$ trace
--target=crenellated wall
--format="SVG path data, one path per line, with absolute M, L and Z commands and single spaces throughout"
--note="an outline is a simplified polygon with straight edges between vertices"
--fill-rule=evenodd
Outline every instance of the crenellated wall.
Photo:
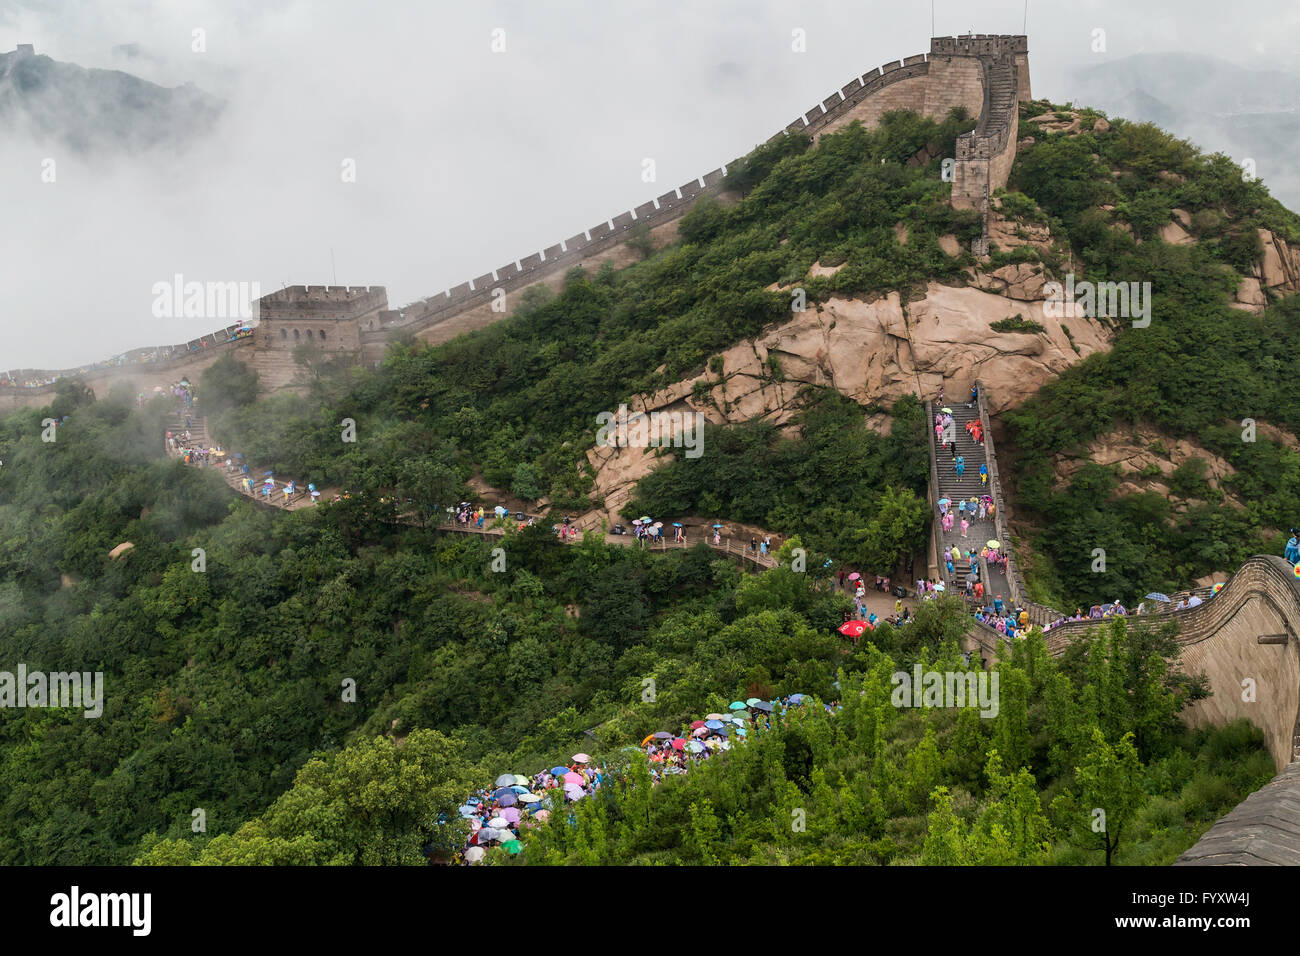
M 519 297 L 512 294 L 541 281 L 556 286 L 571 267 L 596 267 L 608 260 L 621 267 L 635 260 L 627 245 L 630 230 L 648 228 L 653 238 L 666 242 L 675 237 L 676 222 L 700 196 L 722 192 L 727 171 L 743 161 L 743 157 L 520 259 L 510 261 L 440 293 L 390 310 L 383 287 L 292 286 L 262 299 L 262 321 L 255 333 L 258 361 L 269 362 L 269 352 L 287 350 L 308 337 L 320 344 L 320 320 L 357 323 L 355 333 L 326 326 L 324 342 L 328 351 L 355 352 L 362 362 L 378 362 L 395 336 L 411 333 L 435 343 L 510 316 Z M 979 35 L 931 38 L 930 52 L 887 63 L 847 82 L 768 140 L 799 131 L 816 138 L 857 120 L 872 126 L 889 110 L 908 109 L 940 120 L 957 105 L 980 117 L 978 129 L 959 141 L 953 195 L 954 205 L 980 206 L 988 192 L 1005 182 L 1015 155 L 1016 101 L 1029 99 L 1028 49 L 1026 36 Z M 0 388 L 0 406 L 44 404 L 53 388 Z M 21 381 L 43 381 L 57 374 L 86 374 L 97 382 L 120 377 L 120 372 L 70 370 L 66 373 L 31 372 Z M 185 346 L 171 367 L 179 375 L 186 366 L 208 357 Z M 267 380 L 269 388 L 284 387 L 293 376 L 282 362 Z M 203 348 L 224 346 L 215 338 Z M 499 311 L 491 306 L 504 293 Z

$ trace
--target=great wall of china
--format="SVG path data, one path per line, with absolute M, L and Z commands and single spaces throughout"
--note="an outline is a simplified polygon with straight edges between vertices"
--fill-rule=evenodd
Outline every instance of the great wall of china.
M 302 342 L 367 365 L 379 362 L 391 341 L 407 334 L 435 345 L 510 316 L 521 291 L 540 282 L 558 287 L 568 269 L 630 264 L 637 258 L 628 241 L 647 228 L 653 239 L 672 239 L 677 221 L 700 197 L 725 191 L 727 171 L 743 161 L 739 159 L 558 243 L 399 309 L 389 309 L 384 287 L 291 286 L 261 298 L 254 332 L 237 337 L 235 325 L 176 346 L 137 350 L 96 366 L 59 371 L 27 370 L 0 374 L 0 409 L 48 404 L 57 378 L 79 377 L 97 394 L 127 381 L 140 392 L 197 374 L 228 352 L 257 370 L 266 391 L 292 386 L 298 370 L 292 352 Z M 1244 717 L 1262 729 L 1280 774 L 1274 784 L 1239 807 L 1186 854 L 1182 862 L 1274 862 L 1292 852 L 1271 822 L 1260 826 L 1250 810 L 1256 799 L 1293 802 L 1300 779 L 1294 772 L 1300 747 L 1300 581 L 1282 558 L 1260 555 L 1244 563 L 1216 596 L 1195 608 L 1159 616 L 1179 622 L 1185 666 L 1208 675 L 1214 696 L 1193 706 L 1190 720 L 1217 724 Z M 857 120 L 870 127 L 890 110 L 907 109 L 941 120 L 956 106 L 979 118 L 975 129 L 958 138 L 951 201 L 955 207 L 982 210 L 986 234 L 971 245 L 975 255 L 988 255 L 988 196 L 1006 183 L 1015 158 L 1019 103 L 1032 99 L 1026 36 L 971 35 L 932 38 L 929 52 L 886 64 L 852 80 L 768 140 L 799 132 L 817 138 Z M 1014 557 L 983 389 L 977 411 L 988 442 L 969 461 L 973 473 L 981 460 L 988 464 L 990 492 L 998 506 L 995 526 L 1009 556 L 1003 583 L 1011 602 L 1027 609 L 1034 623 L 1044 626 L 1062 615 L 1029 599 Z M 1056 655 L 1097 622 L 1081 621 L 1054 626 L 1047 634 L 1049 650 Z M 996 631 L 974 624 L 967 645 L 991 661 L 1006 641 Z M 953 490 L 950 479 L 941 478 L 933 441 L 930 503 Z M 932 578 L 945 540 L 937 531 L 930 544 Z M 1243 701 L 1242 681 L 1255 681 L 1254 701 Z M 1253 829 L 1243 837 L 1239 829 L 1242 816 Z M 505 292 L 504 310 L 492 309 Z
M 653 238 L 666 237 L 699 197 L 723 192 L 727 170 L 743 162 L 743 157 L 558 243 L 399 309 L 389 309 L 384 287 L 291 286 L 258 300 L 259 319 L 251 337 L 233 338 L 235 325 L 184 343 L 155 349 L 136 349 L 109 362 L 60 371 L 26 369 L 0 374 L 0 409 L 47 404 L 57 378 L 81 377 L 92 391 L 106 393 L 118 382 L 130 382 L 141 391 L 197 374 L 228 351 L 257 370 L 267 392 L 290 385 L 298 372 L 291 356 L 294 345 L 309 339 L 327 351 L 369 364 L 377 363 L 396 336 L 409 334 L 435 344 L 510 316 L 522 290 L 539 282 L 557 286 L 571 267 L 597 268 L 606 261 L 625 266 L 637 258 L 628 245 L 631 230 L 649 229 Z M 1005 184 L 1015 157 L 1018 102 L 1031 98 L 1026 36 L 971 35 L 932 38 L 929 52 L 891 62 L 856 77 L 770 138 L 769 143 L 791 132 L 817 137 L 857 120 L 871 127 L 888 111 L 906 109 L 940 120 L 957 106 L 978 117 L 978 126 L 958 140 L 952 202 L 959 207 L 985 209 L 990 192 Z M 493 312 L 493 301 L 504 293 L 504 309 Z M 973 251 L 985 254 L 988 245 L 977 242 Z

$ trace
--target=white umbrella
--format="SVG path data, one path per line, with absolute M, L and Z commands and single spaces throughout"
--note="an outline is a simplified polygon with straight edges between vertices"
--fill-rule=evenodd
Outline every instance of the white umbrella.
M 470 863 L 476 863 L 482 860 L 486 855 L 486 850 L 480 846 L 474 846 L 465 851 L 465 860 Z

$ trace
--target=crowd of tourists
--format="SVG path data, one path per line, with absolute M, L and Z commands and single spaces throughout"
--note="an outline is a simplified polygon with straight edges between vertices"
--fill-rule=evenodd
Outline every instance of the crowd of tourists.
M 493 844 L 513 855 L 522 851 L 521 833 L 528 828 L 547 821 L 553 813 L 594 794 L 612 777 L 609 769 L 595 765 L 589 754 L 575 753 L 568 764 L 559 764 L 529 776 L 506 773 L 497 777 L 493 787 L 477 790 L 457 810 L 470 825 L 468 840 L 451 861 L 465 866 L 481 862 Z M 810 698 L 798 693 L 766 701 L 755 698 L 730 703 L 727 713 L 711 713 L 695 721 L 680 735 L 662 731 L 645 736 L 638 747 L 624 748 L 645 754 L 653 785 L 670 776 L 685 774 L 694 766 L 768 730 L 791 708 L 803 706 Z M 839 710 L 838 700 L 823 705 L 830 714 Z

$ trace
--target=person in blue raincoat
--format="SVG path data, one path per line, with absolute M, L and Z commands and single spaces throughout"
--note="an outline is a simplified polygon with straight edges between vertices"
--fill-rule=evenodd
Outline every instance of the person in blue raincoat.
M 1293 564 L 1300 562 L 1300 539 L 1298 539 L 1294 529 L 1292 529 L 1291 536 L 1286 545 L 1284 553 L 1286 560 Z

